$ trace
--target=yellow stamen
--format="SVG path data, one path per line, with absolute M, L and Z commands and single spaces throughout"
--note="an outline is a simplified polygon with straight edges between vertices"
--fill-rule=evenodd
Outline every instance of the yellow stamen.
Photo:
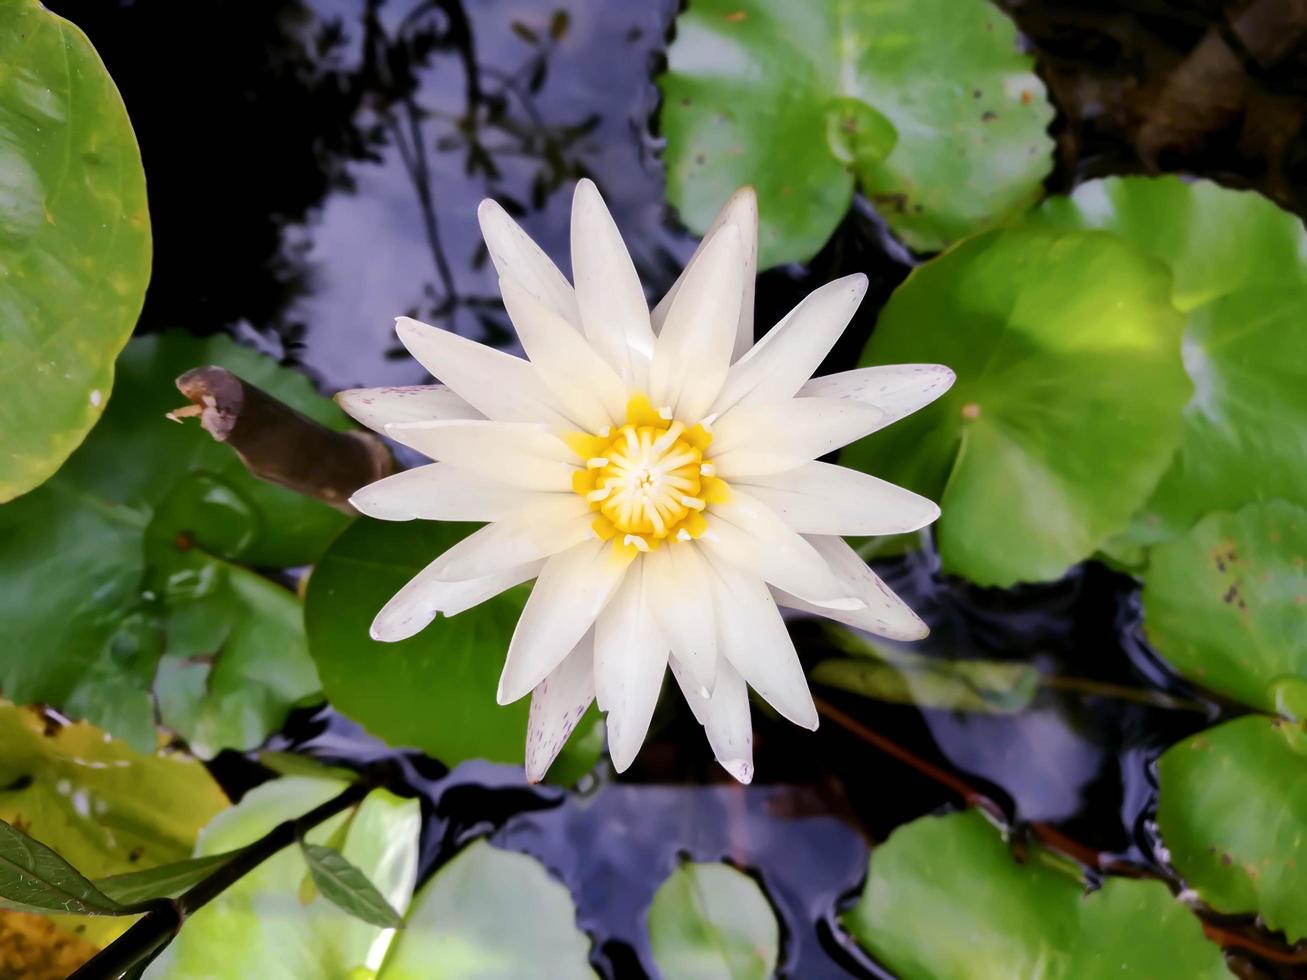
M 596 513 L 593 529 L 599 538 L 613 541 L 616 550 L 627 557 L 657 549 L 664 540 L 688 541 L 700 536 L 708 526 L 703 514 L 710 504 L 728 501 L 730 492 L 725 482 L 716 477 L 714 467 L 703 459 L 713 435 L 702 423 L 691 426 L 672 417 L 671 409 L 656 410 L 647 396 L 638 392 L 627 401 L 627 423 L 600 436 L 569 432 L 564 439 L 586 466 L 572 475 L 573 488 Z

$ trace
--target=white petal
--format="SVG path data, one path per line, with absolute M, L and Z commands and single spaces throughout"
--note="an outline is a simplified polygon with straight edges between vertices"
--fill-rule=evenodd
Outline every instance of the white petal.
M 940 514 L 938 505 L 926 498 L 860 471 L 821 462 L 811 462 L 797 468 L 774 474 L 748 477 L 735 484 L 773 509 L 786 524 L 799 533 L 823 535 L 884 535 L 915 531 L 933 522 Z
M 569 737 L 595 697 L 593 631 L 589 631 L 559 665 L 532 692 L 528 723 L 525 756 L 525 768 L 528 781 L 535 783 L 543 779 Z
M 541 495 L 537 492 L 510 486 L 443 463 L 432 463 L 395 474 L 361 488 L 350 499 L 350 503 L 363 514 L 381 520 L 404 521 L 416 519 L 455 521 L 496 521 L 517 512 Z
M 490 419 L 525 422 L 543 422 L 555 425 L 567 424 L 535 370 L 527 361 L 410 318 L 402 317 L 396 319 L 396 333 L 406 348 L 428 371 L 461 397 L 478 412 Z
M 892 639 L 901 640 L 918 640 L 930 633 L 928 627 L 867 565 L 857 553 L 839 537 L 809 536 L 808 540 L 829 563 L 833 572 L 842 579 L 864 604 L 865 608 L 849 611 L 819 607 L 782 590 L 775 590 L 774 594 L 778 604 L 821 616 Z
M 629 384 L 635 376 L 635 358 L 647 360 L 652 356 L 654 337 L 650 326 L 647 303 L 636 271 L 612 217 L 593 182 L 584 178 L 578 182 L 574 195 L 571 226 L 571 246 L 574 283 L 584 332 L 594 347 Z
M 705 415 L 725 380 L 734 344 L 743 285 L 740 240 L 736 227 L 729 225 L 717 232 L 704 246 L 702 256 L 689 271 L 672 304 L 655 347 L 650 370 L 649 394 L 655 406 L 672 406 L 677 417 L 693 423 Z
M 794 468 L 837 449 L 883 426 L 884 414 L 879 408 L 853 400 L 803 397 L 777 403 L 737 405 L 714 424 L 711 457 L 719 475 L 729 480 L 778 472 Z
M 371 625 L 370 634 L 373 639 L 384 642 L 394 642 L 413 636 L 428 625 L 438 613 L 452 616 L 539 575 L 543 560 L 504 568 L 486 576 L 454 582 L 443 581 L 432 571 L 441 559 L 436 560 L 407 583 L 379 612 Z
M 731 368 L 723 388 L 712 407 L 712 412 L 721 414 L 736 404 L 776 402 L 793 397 L 809 379 L 844 331 L 866 292 L 868 278 L 860 273 L 828 283 L 808 295 Z
M 574 290 L 549 257 L 495 201 L 488 199 L 482 201 L 478 209 L 478 218 L 490 258 L 501 277 L 514 279 L 542 304 L 579 330 L 580 318 Z
M 818 716 L 798 655 L 778 609 L 765 583 L 757 575 L 717 561 L 713 566 L 715 571 L 714 594 L 722 653 L 751 687 L 788 720 L 810 730 L 818 728 Z
M 710 692 L 714 686 L 718 648 L 711 588 L 713 581 L 712 574 L 696 544 L 676 542 L 641 557 L 644 570 L 644 588 L 654 611 L 655 617 L 675 656 L 688 669 L 699 686 Z
M 607 712 L 609 754 L 617 771 L 624 772 L 633 761 L 644 741 L 660 691 L 668 657 L 668 644 L 657 625 L 645 587 L 644 562 L 640 560 L 633 563 L 616 594 L 595 623 L 595 687 L 601 708 Z
M 624 421 L 628 391 L 619 376 L 594 350 L 582 335 L 513 280 L 503 277 L 499 283 L 505 306 L 526 352 L 542 381 L 568 416 L 575 419 L 591 432 L 596 432 L 619 421 Z
M 811 544 L 784 524 L 776 514 L 758 500 L 734 489 L 730 500 L 723 504 L 714 504 L 708 520 L 708 529 L 699 540 L 710 555 L 752 572 L 770 583 L 812 602 L 836 608 L 853 609 L 861 605 L 847 585 L 831 572 L 826 561 Z
M 397 423 L 386 426 L 386 435 L 434 459 L 501 483 L 530 490 L 555 491 L 571 491 L 575 456 L 569 447 L 544 427 L 527 423 L 499 422 L 484 420 L 455 420 L 449 421 Z
M 365 388 L 342 391 L 336 394 L 335 400 L 346 413 L 368 428 L 382 432 L 386 423 L 426 420 L 483 418 L 482 414 L 444 385 Z
M 517 625 L 509 648 L 497 695 L 499 704 L 511 703 L 528 693 L 546 677 L 575 646 L 595 621 L 620 583 L 629 563 L 621 558 L 609 543 L 599 541 L 587 541 L 549 559 L 539 576 Z
M 733 778 L 744 784 L 751 782 L 753 775 L 752 746 L 752 730 L 748 695 L 745 683 L 729 661 L 723 660 L 719 666 L 717 683 L 710 699 L 706 700 L 696 693 L 686 671 L 672 657 L 671 664 L 673 673 L 696 717 L 704 726 L 707 737 L 716 759 Z
M 738 359 L 752 346 L 754 330 L 753 317 L 758 248 L 758 209 L 756 192 L 752 186 L 746 186 L 736 191 L 717 214 L 680 276 L 650 315 L 654 332 L 660 332 L 671 305 L 691 270 L 697 264 L 709 239 L 719 230 L 728 226 L 736 228 L 740 240 L 743 289 L 732 359 Z
M 500 570 L 555 555 L 593 538 L 591 513 L 584 499 L 574 494 L 540 494 L 535 502 L 504 519 L 480 528 L 444 552 L 428 569 L 432 575 L 446 581 L 457 581 L 492 574 Z
M 914 412 L 937 399 L 950 389 L 956 378 L 955 372 L 943 365 L 925 364 L 909 364 L 867 367 L 813 379 L 800 389 L 799 394 L 804 397 L 852 399 L 877 406 L 887 414 L 882 427 Z

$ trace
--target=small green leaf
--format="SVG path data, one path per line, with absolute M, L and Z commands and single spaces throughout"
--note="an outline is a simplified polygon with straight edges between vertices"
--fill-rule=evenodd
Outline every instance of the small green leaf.
M 817 664 L 809 675 L 813 681 L 887 702 L 963 711 L 1002 714 L 1020 712 L 1030 705 L 1038 689 L 1040 675 L 1037 669 L 1026 663 L 984 660 L 959 660 L 925 655 L 877 644 L 837 627 L 831 627 L 828 632 L 839 637 L 838 645 L 858 656 L 848 659 L 828 659 Z
M 687 225 L 701 234 L 734 189 L 752 183 L 760 199 L 760 267 L 808 259 L 821 248 L 847 210 L 856 186 L 872 201 L 894 231 L 912 248 L 927 252 L 1021 212 L 1038 198 L 1042 179 L 1052 167 L 1052 142 L 1045 131 L 1054 114 L 1028 55 L 1020 51 L 1014 26 L 997 7 L 982 0 L 917 0 L 911 3 L 849 3 L 844 0 L 693 0 L 676 21 L 666 72 L 658 81 L 663 93 L 661 128 L 667 139 L 668 196 Z
M 1205 939 L 1200 922 L 1161 882 L 1110 878 L 1088 896 L 1076 869 L 1038 845 L 1031 846 L 1024 862 L 1019 864 L 997 830 L 976 810 L 939 817 L 924 817 L 898 828 L 872 854 L 867 882 L 858 904 L 843 916 L 843 924 L 876 959 L 902 980 L 984 980 L 1021 977 L 1050 980 L 1230 980 L 1219 947 Z
M 474 525 L 443 522 L 383 522 L 364 519 L 356 522 L 335 541 L 310 577 L 305 608 L 309 644 L 327 695 L 335 707 L 392 745 L 417 747 L 450 766 L 475 757 L 503 763 L 523 761 L 528 701 L 500 707 L 495 691 L 511 637 L 529 591 L 528 585 L 514 588 L 451 618 L 439 617 L 416 636 L 395 644 L 372 641 L 368 631 L 373 618 L 396 592 L 435 558 L 475 529 Z M 571 771 L 587 771 L 597 759 L 597 745 L 582 742 L 598 719 L 592 713 L 588 727 L 580 726 L 569 744 L 587 747 L 588 763 L 578 757 L 568 760 Z
M 316 887 L 322 896 L 355 917 L 378 926 L 393 928 L 402 926 L 403 919 L 378 891 L 361 871 L 353 865 L 337 850 L 318 844 L 302 843 L 301 848 Z
M 649 911 L 649 933 L 654 959 L 664 976 L 687 980 L 765 980 L 774 974 L 779 953 L 779 928 L 775 914 L 757 881 L 725 864 L 686 862 L 679 867 L 658 888 Z
M 143 302 L 152 262 L 145 179 L 139 151 L 123 101 L 89 40 L 77 27 L 32 0 L 0 1 L 0 251 L 0 391 L 0 503 L 22 494 L 49 478 L 85 437 L 111 399 L 115 359 L 130 336 Z
M 442 866 L 415 897 L 403 931 L 398 934 L 377 976 L 379 980 L 429 980 L 436 977 L 474 980 L 512 980 L 546 976 L 551 980 L 597 980 L 588 962 L 590 939 L 576 927 L 574 906 L 568 890 L 550 876 L 535 858 L 501 850 L 479 839 Z
M 942 363 L 957 372 L 955 386 L 935 403 L 845 449 L 840 461 L 940 501 L 943 516 L 935 528 L 944 569 L 990 586 L 1054 579 L 1125 527 L 1170 463 L 1180 432 L 1181 411 L 1192 390 L 1181 363 L 1180 341 L 1183 319 L 1170 303 L 1170 281 L 1164 266 L 1113 236 L 1098 232 L 1053 232 L 1037 229 L 990 232 L 971 238 L 914 271 L 885 306 L 859 364 Z
M 134 911 L 105 895 L 89 880 L 56 852 L 18 830 L 7 822 L 0 820 L 0 898 L 6 907 L 24 911 L 34 910 L 91 915 L 117 915 L 130 914 Z
M 130 872 L 97 879 L 94 883 L 105 895 L 122 904 L 136 904 L 167 897 L 175 897 L 207 877 L 215 870 L 228 862 L 238 851 L 189 859 L 135 872 Z
M 1248 506 L 1235 513 L 1211 513 L 1185 535 L 1154 547 L 1144 578 L 1143 602 L 1146 634 L 1153 645 L 1175 668 L 1194 682 L 1243 703 L 1266 711 L 1295 710 L 1293 688 L 1307 688 L 1307 568 L 1307 510 L 1281 501 Z
M 1174 867 L 1209 906 L 1225 914 L 1258 914 L 1271 930 L 1283 930 L 1291 944 L 1307 937 L 1307 733 L 1295 724 L 1262 716 L 1245 716 L 1200 733 L 1171 747 L 1158 761 L 1159 786 L 1158 827 Z

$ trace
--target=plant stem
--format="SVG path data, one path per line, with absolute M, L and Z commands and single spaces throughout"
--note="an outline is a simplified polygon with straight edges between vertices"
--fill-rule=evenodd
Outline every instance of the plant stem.
M 361 780 L 350 785 L 339 795 L 296 819 L 283 822 L 237 853 L 228 861 L 176 899 L 162 900 L 121 936 L 72 974 L 67 980 L 117 980 L 138 964 L 157 955 L 164 945 L 172 940 L 189 917 L 266 860 L 296 841 L 313 828 L 361 801 L 374 786 L 370 780 Z

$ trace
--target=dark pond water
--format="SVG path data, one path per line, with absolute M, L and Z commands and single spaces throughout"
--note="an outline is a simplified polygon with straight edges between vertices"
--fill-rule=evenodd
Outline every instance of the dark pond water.
M 658 96 L 650 80 L 659 65 L 677 3 L 570 0 L 227 2 L 220 0 L 62 0 L 49 4 L 87 30 L 122 89 L 142 144 L 155 228 L 156 264 L 140 330 L 227 331 L 307 370 L 327 392 L 345 386 L 421 382 L 422 369 L 396 351 L 390 320 L 408 313 L 493 342 L 510 342 L 474 217 L 477 200 L 492 195 L 511 209 L 548 253 L 565 259 L 571 186 L 583 174 L 600 183 L 652 295 L 666 289 L 694 244 L 666 207 L 654 125 Z M 640 760 L 619 783 L 600 771 L 576 794 L 526 786 L 518 770 L 468 764 L 450 775 L 430 760 L 387 751 L 328 709 L 295 714 L 276 743 L 355 764 L 393 757 L 399 783 L 425 799 L 424 869 L 428 872 L 469 838 L 489 832 L 498 845 L 535 854 L 569 885 L 605 977 L 654 975 L 642 920 L 653 892 L 680 856 L 730 860 L 761 879 L 784 921 L 784 977 L 887 976 L 853 949 L 834 919 L 864 876 L 868 847 L 905 821 L 960 802 L 955 793 L 828 720 L 814 736 L 755 712 L 757 777 L 747 789 L 726 781 L 684 706 L 666 697 Z M 824 690 L 817 693 L 877 733 L 965 780 L 1019 822 L 1046 821 L 1086 846 L 1142 865 L 1157 865 L 1148 825 L 1155 797 L 1150 765 L 1162 748 L 1211 722 L 1215 706 L 1180 708 L 1148 702 L 1160 693 L 1193 699 L 1142 643 L 1134 582 L 1093 565 L 1058 583 L 1015 592 L 986 591 L 938 578 L 927 551 L 877 567 L 933 627 L 928 654 L 1034 661 L 1050 679 L 1032 710 L 1014 716 L 968 715 L 882 704 Z M 913 260 L 885 237 L 870 210 L 859 204 L 812 264 L 767 272 L 758 286 L 758 322 L 769 325 L 812 287 L 855 270 L 872 277 L 870 297 L 822 373 L 852 365 L 885 298 Z M 1107 138 L 1098 132 L 1064 153 L 1055 182 L 1096 167 Z M 235 794 L 259 778 L 251 765 L 228 755 L 214 769 Z M 813 623 L 793 624 L 805 660 L 819 660 L 827 642 Z M 1105 693 L 1105 684 L 1145 693 L 1143 701 Z M 1012 4 L 1032 18 L 1046 5 Z M 1076 41 L 1059 34 L 1065 61 Z

